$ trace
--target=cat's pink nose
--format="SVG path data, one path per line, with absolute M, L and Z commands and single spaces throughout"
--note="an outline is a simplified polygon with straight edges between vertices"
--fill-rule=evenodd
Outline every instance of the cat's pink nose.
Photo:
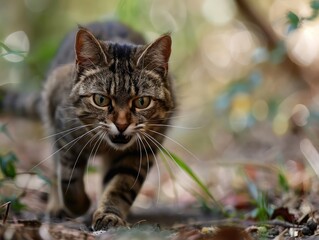
M 130 124 L 115 124 L 119 132 L 122 133 L 126 130 L 129 125 Z

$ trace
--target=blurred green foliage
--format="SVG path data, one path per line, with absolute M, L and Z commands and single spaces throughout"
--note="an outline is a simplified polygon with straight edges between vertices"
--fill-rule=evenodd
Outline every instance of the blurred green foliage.
M 302 16 L 302 17 L 297 16 L 297 14 L 291 11 L 289 11 L 287 15 L 288 23 L 288 33 L 289 33 L 295 30 L 301 26 L 302 22 L 306 20 L 310 21 L 313 20 L 318 17 L 319 11 L 319 1 L 317 0 L 313 0 L 311 1 L 310 2 L 310 6 L 312 10 L 312 14 L 310 16 L 306 17 Z
M 284 172 L 283 171 L 279 171 L 278 176 L 278 183 L 283 192 L 288 192 L 290 189 L 290 187 L 287 179 Z
M 15 180 L 17 172 L 16 167 L 18 160 L 16 156 L 13 152 L 8 152 L 4 151 L 6 152 L 0 152 L 0 188 L 2 188 L 9 183 L 15 185 Z M 0 200 L 1 204 L 9 202 L 11 203 L 10 205 L 13 211 L 17 213 L 24 209 L 25 205 L 21 203 L 21 197 L 23 196 L 12 195 L 3 191 L 0 195 Z M 10 138 L 11 138 L 7 130 L 6 125 L 4 125 L 0 124 L 0 134 L 3 134 Z
M 250 180 L 247 176 L 245 176 L 247 187 L 250 194 L 252 198 L 252 205 L 254 206 L 253 210 L 249 214 L 251 217 L 260 221 L 264 221 L 269 220 L 273 212 L 273 209 L 268 199 L 267 193 L 259 189 L 254 181 Z
M 16 155 L 11 152 L 4 155 L 0 156 L 0 166 L 2 173 L 3 174 L 5 178 L 14 179 L 16 175 L 16 169 L 15 164 L 17 161 Z

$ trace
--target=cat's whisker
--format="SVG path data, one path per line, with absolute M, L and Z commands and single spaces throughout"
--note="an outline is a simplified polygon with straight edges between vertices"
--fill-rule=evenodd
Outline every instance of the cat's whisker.
M 160 151 L 163 155 L 164 157 L 165 155 L 164 151 L 171 157 L 172 157 L 168 150 L 159 142 L 153 137 L 145 132 L 141 132 L 142 136 L 143 135 L 151 141 Z
M 158 204 L 159 200 L 160 193 L 161 187 L 161 177 L 158 161 L 156 155 L 153 150 L 151 146 L 147 140 L 147 139 L 144 138 L 145 141 L 151 151 L 152 155 L 154 156 L 154 160 L 157 168 L 158 178 L 158 190 L 156 204 Z
M 144 124 L 137 124 L 139 125 L 135 126 L 134 130 L 137 130 L 135 131 L 143 129 L 146 125 Z
M 83 146 L 76 159 L 71 172 L 68 184 L 66 189 L 65 194 L 67 193 L 72 179 L 74 171 L 78 162 L 83 151 L 89 143 L 91 143 L 98 135 L 99 137 L 99 132 L 98 132 L 96 133 L 95 133 L 87 143 Z
M 173 116 L 162 118 L 157 118 L 148 120 L 148 122 L 152 122 L 157 123 L 162 121 L 166 121 L 176 119 L 186 118 L 190 116 L 188 115 L 173 115 Z M 174 112 L 171 113 L 174 114 Z
M 64 131 L 59 132 L 54 134 L 49 135 L 40 139 L 41 140 L 43 140 L 51 138 L 56 136 L 59 135 L 66 133 L 68 134 L 61 136 L 63 137 L 70 133 L 80 129 L 94 125 L 95 124 L 86 124 L 88 125 L 83 125 L 68 129 Z M 60 139 L 59 137 L 58 141 Z
M 92 165 L 94 165 L 96 154 L 97 156 L 97 152 L 101 145 L 101 144 L 103 141 L 107 133 L 108 132 L 102 132 L 100 135 L 99 139 L 95 142 L 99 144 L 97 146 L 96 148 L 92 158 L 91 157 L 91 153 L 93 152 L 96 145 L 95 143 L 94 145 L 91 152 L 89 157 L 88 160 L 89 161 L 91 160 L 92 161 Z M 88 161 L 87 168 L 87 186 L 88 184 L 88 175 L 89 163 Z
M 146 175 L 150 174 L 149 173 L 150 166 L 150 162 L 146 147 L 144 143 L 142 137 L 141 139 L 140 135 L 137 135 L 140 137 L 141 143 L 143 147 L 146 157 L 147 163 L 147 174 Z
M 139 177 L 141 169 L 143 155 L 142 154 L 141 144 L 140 142 L 141 140 L 139 134 L 137 134 L 137 142 L 139 149 L 140 156 L 139 161 L 139 166 L 138 173 L 135 179 L 133 184 L 130 189 L 130 190 L 133 189 L 133 188 L 135 185 Z
M 150 123 L 152 124 L 148 124 L 148 126 L 163 127 L 168 127 L 180 129 L 191 130 L 197 130 L 203 128 L 201 127 L 188 127 L 175 125 L 165 124 L 154 124 Z
M 101 132 L 97 132 L 97 133 L 99 136 L 99 138 L 98 138 L 90 152 L 88 159 L 88 161 L 90 161 L 92 154 L 94 151 L 94 150 L 96 151 L 95 152 L 93 156 L 95 159 L 95 155 L 99 147 L 99 144 L 96 149 L 97 150 L 95 150 L 96 145 L 101 141 L 104 139 L 100 137 L 102 137 L 105 133 Z M 88 162 L 86 168 L 86 172 L 87 177 L 86 179 L 88 184 L 88 176 L 89 166 L 89 162 Z
M 145 132 L 141 134 L 143 134 L 146 137 L 151 141 L 152 141 L 155 146 L 159 149 L 162 154 L 162 157 L 166 159 L 165 160 L 167 164 L 166 166 L 169 168 L 168 170 L 171 177 L 171 180 L 174 186 L 174 194 L 176 199 L 178 199 L 178 195 L 176 189 L 176 187 L 174 183 L 174 178 L 172 166 L 170 165 L 170 161 L 168 161 L 167 156 L 168 155 L 171 160 L 181 171 L 181 172 L 185 173 L 184 172 L 178 165 L 174 160 L 170 152 L 158 141 L 153 137 Z M 165 154 L 164 152 L 165 150 Z
M 166 155 L 170 156 L 169 157 L 181 171 L 186 177 L 188 177 L 184 170 L 177 164 L 173 157 L 168 149 L 163 146 L 163 144 L 162 144 L 149 134 L 145 133 L 143 133 L 145 137 L 148 137 L 159 149 L 165 158 L 166 160 Z M 170 164 L 169 167 L 171 168 Z M 165 150 L 165 154 L 164 152 Z
M 73 145 L 70 147 L 73 147 L 75 143 L 77 143 L 80 139 L 94 131 L 100 127 L 99 125 L 98 127 L 94 128 L 78 137 L 74 139 L 68 143 L 66 144 L 62 147 L 58 149 L 46 158 L 42 160 L 34 166 L 29 170 L 31 172 L 37 167 L 42 164 L 46 161 L 48 160 L 57 153 L 59 152 L 71 144 Z M 70 148 L 67 150 L 68 151 Z
M 95 152 L 92 159 L 92 163 L 94 164 L 96 155 L 97 155 L 97 152 L 100 147 L 100 146 L 104 139 L 107 134 L 107 132 L 103 132 L 100 137 L 98 141 L 99 141 L 99 143 L 96 148 Z
M 183 149 L 195 159 L 198 161 L 200 161 L 195 155 L 184 146 L 182 144 L 168 136 L 159 132 L 152 130 L 148 129 L 148 131 L 152 132 L 165 138 L 171 141 L 179 146 Z
M 110 128 L 109 124 L 103 123 L 104 122 L 99 122 L 99 125 L 103 126 L 104 128 L 109 129 Z
M 160 151 L 165 158 L 166 160 L 166 153 L 173 161 L 174 162 L 173 158 L 169 151 L 158 141 L 153 137 L 145 132 L 143 133 L 142 134 L 150 140 Z M 165 154 L 164 152 L 165 150 Z
M 155 145 L 157 146 L 165 158 L 166 155 L 168 155 L 173 162 L 175 162 L 173 157 L 168 149 L 162 144 L 152 136 L 149 134 L 145 132 L 144 131 L 143 135 L 151 140 L 154 144 Z M 165 150 L 165 154 L 164 152 Z
M 79 126 L 77 129 L 73 128 L 73 130 L 69 132 L 66 133 L 57 139 L 51 144 L 52 146 L 52 150 L 53 150 L 55 145 L 58 141 L 66 136 L 79 130 L 83 130 L 82 129 L 90 126 L 94 126 L 94 124 L 86 124 L 88 125 Z M 61 132 L 60 133 L 61 135 Z
M 66 151 L 65 153 L 67 153 L 80 139 L 83 138 L 84 134 L 83 134 L 75 139 L 77 139 L 77 141 L 72 144 Z M 98 126 L 93 129 L 88 132 L 92 132 L 100 128 L 100 126 Z

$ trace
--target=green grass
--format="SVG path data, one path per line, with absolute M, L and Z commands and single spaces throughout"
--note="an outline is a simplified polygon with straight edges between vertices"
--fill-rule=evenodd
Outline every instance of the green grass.
M 164 154 L 170 159 L 176 163 L 180 168 L 182 170 L 195 182 L 200 189 L 206 196 L 210 200 L 211 200 L 221 213 L 225 214 L 226 216 L 226 213 L 223 207 L 215 198 L 211 193 L 208 188 L 198 176 L 180 157 L 173 153 L 165 149 L 162 149 L 162 154 Z M 164 155 L 163 159 L 166 159 Z

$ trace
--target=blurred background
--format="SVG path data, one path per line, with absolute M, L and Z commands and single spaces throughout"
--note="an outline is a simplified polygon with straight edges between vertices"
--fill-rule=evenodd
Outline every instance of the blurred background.
M 32 0 L 10 1 L 0 0 L 0 41 L 19 54 L 13 54 L 4 47 L 0 48 L 0 85 L 31 92 L 41 88 L 49 64 L 65 34 L 76 27 L 94 21 L 117 20 L 125 23 L 143 34 L 149 42 L 165 32 L 172 32 L 173 44 L 170 69 L 174 78 L 179 106 L 165 145 L 171 151 L 183 159 L 208 187 L 215 198 L 228 206 L 237 206 L 251 201 L 246 194 L 250 182 L 254 182 L 258 188 L 275 194 L 278 184 L 278 176 L 283 173 L 288 185 L 303 192 L 313 185 L 319 170 L 317 149 L 319 145 L 318 137 L 319 103 L 319 84 L 317 80 L 319 72 L 319 28 L 317 16 L 318 6 L 316 1 L 296 0 L 292 1 L 282 0 L 143 0 L 137 1 L 113 0 Z M 198 202 L 200 189 L 188 176 L 171 161 L 169 163 L 176 181 L 172 181 L 169 172 L 159 159 L 160 175 L 155 167 L 136 204 L 136 208 L 146 208 L 155 204 L 159 206 L 169 203 L 185 206 Z M 21 167 L 27 169 L 49 156 L 50 146 L 42 141 L 43 132 L 36 124 L 6 117 L 0 120 L 7 123 L 14 142 L 2 135 L 1 151 L 11 150 L 17 154 Z

